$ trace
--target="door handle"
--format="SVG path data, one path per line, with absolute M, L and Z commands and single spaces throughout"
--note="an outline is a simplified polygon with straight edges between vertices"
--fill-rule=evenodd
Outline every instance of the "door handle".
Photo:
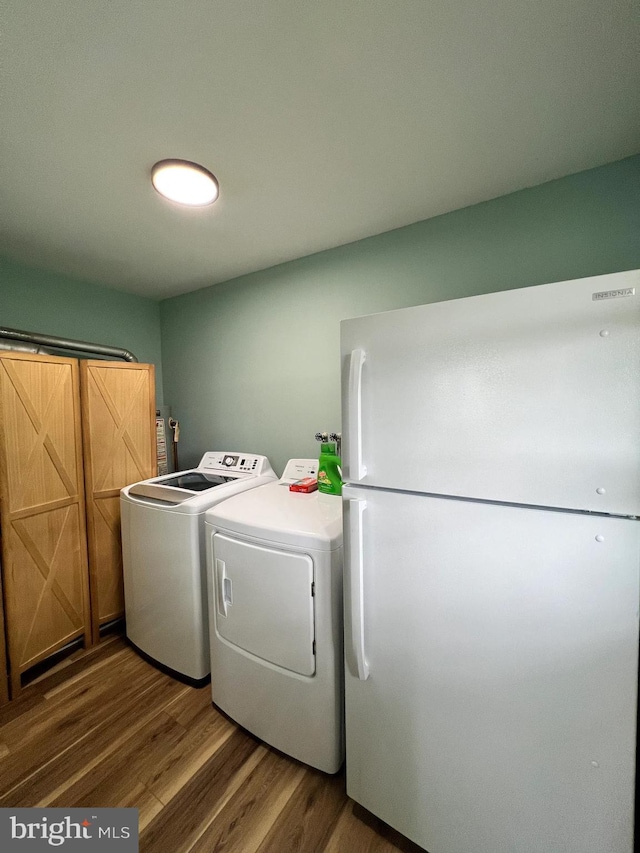
M 348 535 L 347 552 L 347 562 L 348 580 L 350 591 L 350 634 L 351 648 L 356 665 L 357 675 L 360 680 L 365 681 L 369 675 L 369 664 L 366 657 L 364 630 L 364 576 L 363 543 L 363 515 L 367 505 L 366 501 L 360 500 L 346 500 L 345 505 L 347 520 L 346 530 Z
M 349 423 L 347 452 L 348 450 L 348 470 L 345 475 L 350 482 L 359 482 L 365 477 L 367 470 L 362 457 L 362 373 L 366 355 L 363 349 L 353 349 L 350 358 L 348 396 L 348 413 Z
M 231 580 L 226 574 L 226 566 L 223 560 L 216 559 L 215 563 L 216 567 L 217 595 L 217 608 L 220 615 L 226 617 L 228 614 L 228 608 L 232 603 L 232 584 Z

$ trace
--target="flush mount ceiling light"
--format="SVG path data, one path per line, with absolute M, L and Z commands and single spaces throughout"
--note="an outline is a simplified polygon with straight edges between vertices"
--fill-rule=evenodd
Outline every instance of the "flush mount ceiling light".
M 193 162 L 176 159 L 166 159 L 156 163 L 151 170 L 152 183 L 157 192 L 172 201 L 191 206 L 205 206 L 211 204 L 217 199 L 219 192 L 218 182 L 214 175 L 203 167 Z

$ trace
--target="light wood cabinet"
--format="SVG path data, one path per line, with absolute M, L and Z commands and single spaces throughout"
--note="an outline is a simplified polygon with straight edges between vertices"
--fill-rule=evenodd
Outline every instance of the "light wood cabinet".
M 98 640 L 100 625 L 124 614 L 119 516 L 119 491 L 122 486 L 156 474 L 154 366 L 104 361 L 83 361 L 53 356 L 0 351 L 0 520 L 5 631 L 0 611 L 0 662 L 5 660 L 3 641 L 6 633 L 10 695 L 14 699 L 21 691 L 23 673 L 78 638 L 87 646 Z M 0 664 L 0 703 L 7 698 L 6 668 Z
M 87 646 L 91 643 L 84 493 L 78 371 L 76 359 L 0 352 L 0 490 L 3 580 L 9 676 L 13 698 L 21 692 L 21 673 L 81 636 Z
M 124 615 L 124 601 L 120 528 L 120 490 L 123 486 L 154 476 L 157 471 L 155 420 L 154 366 L 147 364 L 100 361 L 81 361 L 80 366 L 87 523 L 93 638 L 98 641 L 100 626 Z

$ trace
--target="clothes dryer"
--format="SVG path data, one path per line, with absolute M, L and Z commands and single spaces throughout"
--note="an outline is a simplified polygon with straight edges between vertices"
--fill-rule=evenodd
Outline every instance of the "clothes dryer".
M 126 631 L 128 639 L 142 654 L 173 674 L 191 683 L 202 684 L 210 674 L 204 538 L 204 514 L 206 510 L 234 495 L 277 479 L 266 457 L 244 453 L 206 452 L 196 468 L 139 482 L 121 489 L 121 515 Z
M 280 751 L 328 773 L 338 772 L 343 760 L 342 539 L 342 498 L 315 492 L 307 494 L 289 491 L 291 481 L 317 473 L 317 460 L 290 460 L 282 479 L 237 496 L 205 512 L 205 520 L 213 702 L 239 724 Z

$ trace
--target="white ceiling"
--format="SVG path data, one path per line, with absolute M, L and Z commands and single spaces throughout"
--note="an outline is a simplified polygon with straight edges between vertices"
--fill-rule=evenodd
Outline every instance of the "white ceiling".
M 633 0 L 103 0 L 9 0 L 2 4 L 2 89 L 0 99 L 1 174 L 0 253 L 37 266 L 159 299 L 193 290 L 631 155 L 640 150 L 640 65 L 638 7 Z M 219 201 L 210 208 L 190 211 L 165 201 L 152 190 L 148 174 L 155 160 L 179 157 L 200 162 L 216 174 L 222 187 Z

